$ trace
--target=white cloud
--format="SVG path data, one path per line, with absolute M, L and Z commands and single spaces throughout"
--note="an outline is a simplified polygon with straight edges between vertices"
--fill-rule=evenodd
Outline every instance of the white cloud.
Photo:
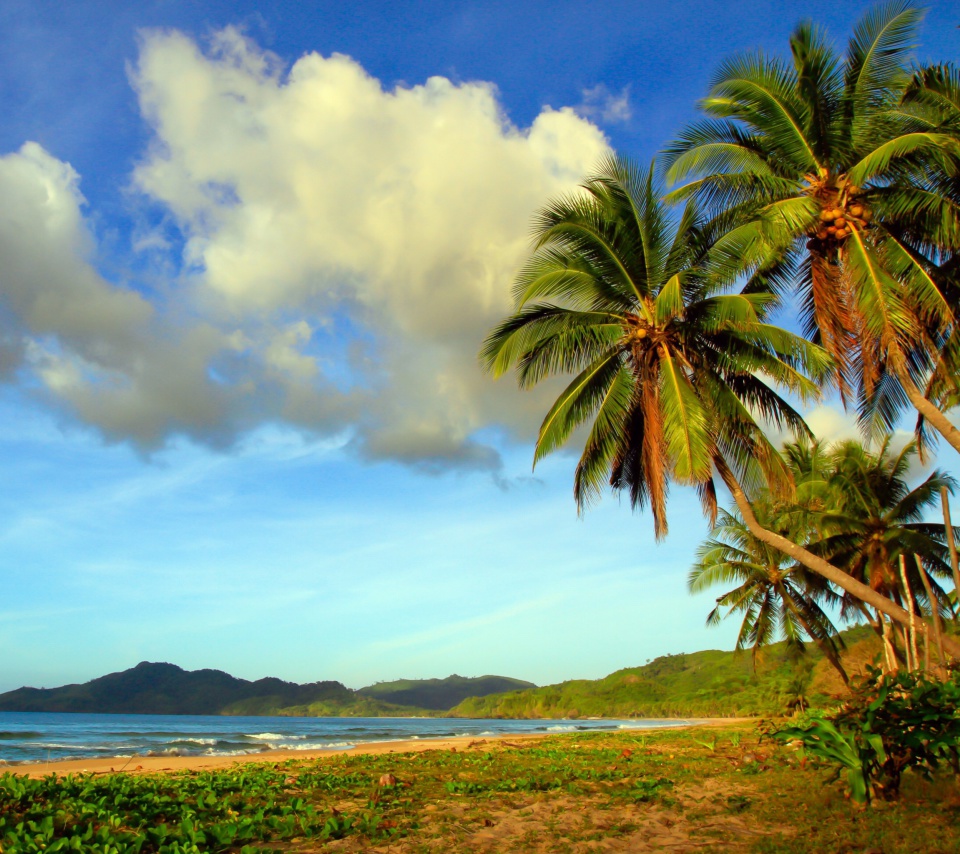
M 422 85 L 386 90 L 348 56 L 305 55 L 289 69 L 231 28 L 215 36 L 207 53 L 177 32 L 146 32 L 132 78 L 154 138 L 132 177 L 146 204 L 164 206 L 184 237 L 183 272 L 175 282 L 148 294 L 107 282 L 95 271 L 96 246 L 84 221 L 77 173 L 33 143 L 0 160 L 0 243 L 6 266 L 0 277 L 0 299 L 12 333 L 1 343 L 0 370 L 17 370 L 59 406 L 112 438 L 155 448 L 177 433 L 220 446 L 262 423 L 284 423 L 322 436 L 350 430 L 361 453 L 427 466 L 496 466 L 496 455 L 472 436 L 494 421 L 528 433 L 543 411 L 543 400 L 482 376 L 475 357 L 483 336 L 509 309 L 509 283 L 527 253 L 530 215 L 552 195 L 572 189 L 608 150 L 601 131 L 569 109 L 545 109 L 527 130 L 515 128 L 503 114 L 492 85 L 431 78 Z M 152 258 L 172 250 L 166 235 L 138 228 L 134 243 Z
M 598 120 L 606 124 L 623 123 L 629 122 L 632 117 L 632 109 L 630 103 L 630 85 L 626 86 L 617 94 L 611 92 L 606 85 L 601 83 L 593 87 L 582 89 L 583 100 L 576 110 L 579 114 L 587 118 Z

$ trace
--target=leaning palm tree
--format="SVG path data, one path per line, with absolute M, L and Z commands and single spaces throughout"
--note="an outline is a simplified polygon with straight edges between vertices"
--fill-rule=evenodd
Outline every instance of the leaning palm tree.
M 714 625 L 734 613 L 743 614 L 736 649 L 752 648 L 755 666 L 759 649 L 783 638 L 789 647 L 804 653 L 806 639 L 815 642 L 846 684 L 849 680 L 840 660 L 839 651 L 844 642 L 820 603 L 836 604 L 839 598 L 820 577 L 795 562 L 786 559 L 783 553 L 756 538 L 736 515 L 721 511 L 718 522 L 707 541 L 699 547 L 695 563 L 688 577 L 690 592 L 700 592 L 718 584 L 735 584 L 734 588 L 720 596 L 707 618 L 707 625 Z M 777 514 L 773 504 L 768 501 L 755 503 L 755 511 L 766 527 L 779 529 L 786 534 L 798 533 L 782 529 L 786 516 Z
M 836 382 L 846 402 L 858 387 L 865 410 L 892 419 L 904 396 L 960 452 L 960 434 L 921 388 L 954 321 L 954 310 L 938 271 L 938 253 L 958 248 L 958 207 L 955 200 L 937 205 L 925 172 L 948 176 L 960 161 L 960 135 L 926 98 L 929 86 L 906 108 L 908 49 L 922 13 L 896 1 L 868 13 L 856 27 L 844 57 L 838 57 L 813 25 L 801 24 L 790 39 L 792 64 L 760 54 L 735 57 L 722 65 L 702 106 L 708 118 L 688 128 L 666 151 L 670 181 L 687 182 L 672 194 L 673 199 L 698 198 L 720 217 L 737 224 L 764 253 L 775 250 L 794 271 L 806 332 L 834 357 Z M 870 408 L 884 377 L 887 404 Z M 948 221 L 934 230 L 928 227 L 938 214 Z
M 670 482 L 696 486 L 711 522 L 717 513 L 715 475 L 728 487 L 751 534 L 905 625 L 912 619 L 905 609 L 798 544 L 758 523 L 747 494 L 766 484 L 774 493 L 789 491 L 790 476 L 784 460 L 766 437 L 757 419 L 804 434 L 809 432 L 801 417 L 774 388 L 776 384 L 803 398 L 813 395 L 831 363 L 821 348 L 764 320 L 772 295 L 758 285 L 783 275 L 781 266 L 700 216 L 693 201 L 673 221 L 650 170 L 639 170 L 622 159 L 610 158 L 578 194 L 562 197 L 543 208 L 535 223 L 535 252 L 514 283 L 515 311 L 488 335 L 480 355 L 484 364 L 496 376 L 515 368 L 520 387 L 529 388 L 555 373 L 576 375 L 543 418 L 535 448 L 534 463 L 566 442 L 576 429 L 587 424 L 586 443 L 574 476 L 574 495 L 581 510 L 609 484 L 614 490 L 627 490 L 634 508 L 651 507 L 657 537 L 667 534 L 666 499 Z M 744 292 L 732 292 L 735 281 L 746 280 Z M 960 643 L 949 649 L 960 658 Z

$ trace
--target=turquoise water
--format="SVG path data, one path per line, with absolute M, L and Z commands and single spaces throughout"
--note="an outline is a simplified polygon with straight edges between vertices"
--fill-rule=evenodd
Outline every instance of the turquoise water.
M 349 748 L 371 742 L 507 734 L 634 729 L 686 724 L 676 720 L 495 720 L 416 718 L 335 718 L 114 715 L 0 712 L 0 762 L 7 764 L 73 758 L 161 755 L 247 755 L 273 749 L 309 750 Z

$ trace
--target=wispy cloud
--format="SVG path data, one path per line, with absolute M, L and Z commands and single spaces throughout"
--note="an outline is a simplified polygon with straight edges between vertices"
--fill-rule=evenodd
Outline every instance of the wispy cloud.
M 632 117 L 632 109 L 630 103 L 630 85 L 626 85 L 619 93 L 611 92 L 607 86 L 601 83 L 593 87 L 582 89 L 582 102 L 575 108 L 577 113 L 585 118 L 605 124 L 628 123 Z

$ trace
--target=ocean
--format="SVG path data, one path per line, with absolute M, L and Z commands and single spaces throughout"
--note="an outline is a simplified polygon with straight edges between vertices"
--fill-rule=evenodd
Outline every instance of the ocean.
M 0 712 L 0 764 L 14 764 L 70 758 L 147 756 L 152 755 L 246 755 L 273 749 L 312 750 L 351 748 L 365 743 L 465 736 L 475 737 L 508 734 L 636 729 L 687 724 L 678 720 L 493 720 L 422 718 L 351 718 L 191 716 Z

